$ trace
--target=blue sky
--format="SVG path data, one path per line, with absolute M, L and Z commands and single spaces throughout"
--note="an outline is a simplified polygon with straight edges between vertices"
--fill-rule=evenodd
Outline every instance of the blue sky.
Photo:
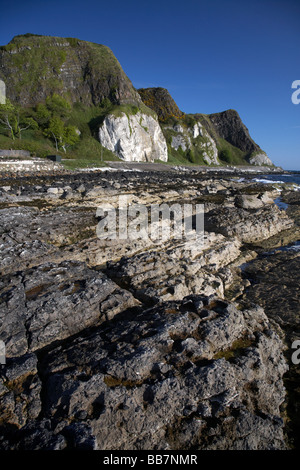
M 300 79 L 299 55 L 300 41 L 300 0 L 187 0 L 183 1 L 157 0 L 146 2 L 131 0 L 123 1 L 83 0 L 24 1 L 16 0 L 0 5 L 0 45 L 7 44 L 14 35 L 26 33 L 72 37 L 107 45 L 112 50 L 136 88 L 160 86 L 167 88 L 181 110 L 187 113 L 213 113 L 232 108 L 237 110 L 253 138 L 276 164 L 286 169 L 300 169 L 300 106 L 292 103 L 292 82 Z

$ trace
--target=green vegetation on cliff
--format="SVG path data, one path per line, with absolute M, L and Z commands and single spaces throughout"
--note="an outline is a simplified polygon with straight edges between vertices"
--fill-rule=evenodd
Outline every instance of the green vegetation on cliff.
M 120 116 L 122 112 L 128 115 L 140 112 L 153 115 L 156 114 L 142 103 L 138 106 L 130 104 L 117 105 L 106 98 L 98 105 L 88 106 L 82 103 L 73 104 L 61 95 L 54 94 L 47 97 L 44 103 L 40 103 L 32 107 L 22 107 L 18 105 L 0 105 L 0 147 L 4 149 L 20 149 L 30 151 L 33 156 L 44 157 L 50 154 L 60 154 L 63 158 L 63 164 L 69 168 L 92 166 L 101 166 L 107 161 L 115 161 L 120 160 L 116 155 L 101 145 L 98 139 L 98 130 L 105 117 L 109 114 Z M 12 134 L 12 130 L 5 125 L 5 121 L 1 116 L 6 117 L 14 129 L 16 119 L 20 122 L 31 124 L 21 133 Z M 8 107 L 9 113 L 5 112 Z
M 7 94 L 13 102 L 17 102 L 24 106 L 33 106 L 45 101 L 46 98 L 54 93 L 61 93 L 68 97 L 72 103 L 81 102 L 87 105 L 97 105 L 107 97 L 116 104 L 128 103 L 137 104 L 142 101 L 110 49 L 106 46 L 85 41 L 74 38 L 65 38 L 27 34 L 14 37 L 9 44 L 0 47 L 0 78 L 7 84 Z
M 195 164 L 220 164 L 249 165 L 249 159 L 254 155 L 258 153 L 262 154 L 264 153 L 256 143 L 252 140 L 246 127 L 235 110 L 227 110 L 223 112 L 208 115 L 204 114 L 186 114 L 181 111 L 167 90 L 163 88 L 143 88 L 138 91 L 144 103 L 156 112 L 168 145 L 169 160 L 176 163 L 182 163 L 189 162 Z M 203 130 L 200 134 L 194 135 L 194 127 L 201 124 Z M 216 150 L 210 144 L 211 138 L 215 142 Z M 217 155 L 215 155 L 217 149 Z
M 211 164 L 232 165 L 249 165 L 249 158 L 255 153 L 263 153 L 261 149 L 253 142 L 239 117 L 227 122 L 227 133 L 225 137 L 212 120 L 211 116 L 215 117 L 223 113 L 218 113 L 213 115 L 197 114 L 186 114 L 178 118 L 171 116 L 161 124 L 162 130 L 165 136 L 168 146 L 169 160 L 175 163 L 181 163 L 188 162 L 201 165 Z M 231 110 L 232 114 L 234 118 L 239 115 L 235 111 Z M 231 137 L 238 135 L 235 140 L 233 145 Z M 213 156 L 217 150 L 217 159 Z M 197 132 L 194 134 L 195 128 Z
M 247 129 L 242 122 L 237 112 L 233 110 L 208 115 L 202 114 L 186 114 L 181 111 L 167 90 L 163 88 L 149 88 L 136 90 L 112 52 L 108 47 L 75 38 L 66 38 L 26 34 L 13 37 L 9 44 L 0 47 L 0 79 L 5 82 L 8 100 L 6 106 L 0 105 L 0 148 L 29 150 L 32 154 L 43 157 L 51 153 L 61 153 L 69 166 L 99 165 L 108 160 L 119 160 L 114 154 L 100 145 L 98 135 L 100 126 L 107 115 L 111 114 L 118 118 L 123 112 L 128 116 L 139 112 L 150 115 L 158 119 L 167 143 L 169 162 L 184 164 L 199 164 L 203 165 L 232 164 L 238 165 L 249 164 L 249 158 L 254 155 L 263 153 L 259 146 L 252 140 Z
M 63 156 L 65 166 L 69 167 L 100 166 L 107 160 L 119 160 L 114 154 L 100 145 L 96 138 L 97 124 L 106 114 L 108 108 L 99 106 L 86 106 L 80 103 L 72 105 L 64 98 L 55 94 L 46 99 L 46 103 L 41 103 L 36 106 L 24 108 L 16 105 L 12 106 L 0 105 L 0 149 L 20 149 L 30 151 L 33 156 L 43 157 L 55 153 Z M 17 132 L 16 122 L 32 124 L 26 126 L 22 124 L 24 128 L 23 133 Z M 7 120 L 10 127 L 4 124 Z M 16 134 L 12 134 L 11 126 Z

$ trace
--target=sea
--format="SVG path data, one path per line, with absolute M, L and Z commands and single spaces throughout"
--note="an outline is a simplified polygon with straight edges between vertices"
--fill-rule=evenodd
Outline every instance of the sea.
M 292 185 L 293 190 L 300 191 L 300 171 L 292 171 L 288 174 L 271 174 L 263 175 L 253 178 L 253 181 L 267 184 L 274 183 L 282 184 L 283 183 L 288 183 Z M 274 251 L 269 252 L 269 255 L 279 251 L 300 251 L 300 241 L 298 240 L 286 246 L 278 248 Z M 288 204 L 283 202 L 279 196 L 274 201 L 280 209 L 284 209 L 284 210 L 288 208 Z
M 283 174 L 269 174 L 256 176 L 253 180 L 253 181 L 267 184 L 270 183 L 276 183 L 280 184 L 285 183 L 289 183 L 293 185 L 293 189 L 296 190 L 300 190 L 300 171 L 290 171 L 289 175 L 285 173 Z

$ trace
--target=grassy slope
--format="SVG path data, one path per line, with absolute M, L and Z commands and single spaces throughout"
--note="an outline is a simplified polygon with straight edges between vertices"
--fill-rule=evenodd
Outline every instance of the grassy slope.
M 73 148 L 69 148 L 66 154 L 61 151 L 57 152 L 54 143 L 43 135 L 42 130 L 28 130 L 23 132 L 21 140 L 19 139 L 13 140 L 9 138 L 5 130 L 0 128 L 0 148 L 5 149 L 20 149 L 30 151 L 33 156 L 44 157 L 51 154 L 58 154 L 62 156 L 64 166 L 69 169 L 91 167 L 96 166 L 96 167 L 105 165 L 107 161 L 119 161 L 118 157 L 110 151 L 102 146 L 97 139 L 98 128 L 101 123 L 107 114 L 111 114 L 118 116 L 124 113 L 128 115 L 135 114 L 139 111 L 152 115 L 156 115 L 142 103 L 139 108 L 131 105 L 124 105 L 118 106 L 111 104 L 108 100 L 101 106 L 85 106 L 79 103 L 74 105 L 68 118 L 66 124 L 74 126 L 80 131 L 80 140 Z
M 181 119 L 173 118 L 169 119 L 162 127 L 168 145 L 169 161 L 175 164 L 193 164 L 206 165 L 205 161 L 203 158 L 203 149 L 199 144 L 204 143 L 208 140 L 204 137 L 199 136 L 195 139 L 191 138 L 192 144 L 191 149 L 183 151 L 180 146 L 178 151 L 171 147 L 171 142 L 172 136 L 177 134 L 174 130 L 169 128 L 179 123 L 184 129 L 192 128 L 199 121 L 206 129 L 211 137 L 216 141 L 219 157 L 220 164 L 223 165 L 231 164 L 236 165 L 249 165 L 246 159 L 246 154 L 236 147 L 218 136 L 215 129 L 208 116 L 204 114 L 185 114 Z M 227 159 L 222 160 L 223 151 L 226 151 Z
M 105 106 L 94 106 L 88 107 L 81 104 L 75 104 L 68 119 L 67 123 L 78 128 L 80 132 L 80 140 L 72 149 L 68 149 L 66 154 L 61 151 L 57 152 L 53 143 L 43 135 L 41 130 L 36 131 L 28 130 L 22 133 L 22 139 L 13 141 L 7 136 L 7 132 L 0 128 L 0 148 L 7 149 L 19 149 L 28 150 L 34 155 L 41 157 L 45 157 L 50 154 L 60 154 L 63 158 L 63 163 L 68 169 L 103 166 L 108 161 L 118 161 L 119 159 L 111 152 L 102 146 L 97 139 L 97 129 L 107 114 L 113 114 L 117 116 L 124 112 L 128 115 L 137 113 L 140 109 L 131 105 L 114 106 L 107 102 Z M 202 153 L 197 146 L 197 138 L 193 142 L 192 151 L 184 151 L 180 148 L 176 151 L 170 146 L 171 136 L 175 133 L 171 130 L 163 130 L 168 144 L 168 152 L 169 156 L 168 163 L 177 165 L 206 165 L 202 157 Z M 226 149 L 230 152 L 231 160 L 220 163 L 227 164 L 244 165 L 248 163 L 245 160 L 243 152 L 226 141 L 222 139 L 218 138 L 218 148 L 219 152 Z M 193 125 L 194 120 L 193 116 L 189 115 L 177 122 L 185 127 Z M 142 104 L 141 111 L 151 113 L 147 107 Z M 203 138 L 198 138 L 198 142 L 203 140 Z

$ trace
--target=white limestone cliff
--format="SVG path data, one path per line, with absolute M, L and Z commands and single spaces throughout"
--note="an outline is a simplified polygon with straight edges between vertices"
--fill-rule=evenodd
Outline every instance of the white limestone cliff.
M 167 161 L 168 157 L 166 141 L 158 122 L 154 117 L 140 112 L 130 115 L 123 113 L 119 117 L 110 114 L 105 118 L 103 123 L 99 130 L 99 140 L 102 145 L 117 155 L 121 159 L 125 161 L 137 161 L 152 162 L 155 160 Z
M 262 152 L 263 153 L 259 153 L 250 157 L 249 162 L 252 165 L 262 165 L 273 166 L 273 164 L 269 157 L 264 153 Z
M 178 150 L 180 146 L 184 152 L 191 147 L 196 138 L 198 145 L 202 152 L 202 156 L 204 161 L 209 165 L 213 164 L 218 166 L 220 163 L 218 159 L 218 152 L 216 144 L 214 140 L 204 128 L 199 121 L 191 128 L 185 128 L 179 124 L 177 124 L 171 128 L 171 129 L 177 133 L 173 135 L 172 134 L 171 145 L 173 149 Z

